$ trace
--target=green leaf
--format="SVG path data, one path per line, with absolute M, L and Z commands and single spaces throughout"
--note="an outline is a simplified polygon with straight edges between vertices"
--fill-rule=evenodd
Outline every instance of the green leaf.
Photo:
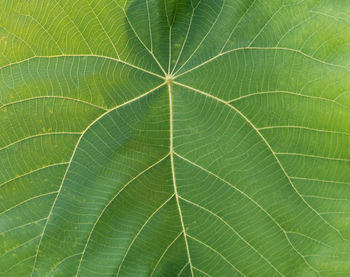
M 234 276 L 350 276 L 350 2 L 346 0 L 189 0 L 3 0 L 0 7 L 0 276 L 133 276 L 137 277 Z

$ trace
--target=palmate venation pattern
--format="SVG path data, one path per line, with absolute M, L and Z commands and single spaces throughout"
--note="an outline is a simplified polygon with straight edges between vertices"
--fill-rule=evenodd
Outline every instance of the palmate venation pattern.
M 350 59 L 350 3 L 346 0 L 177 0 L 52 0 L 4 0 L 0 7 L 0 276 L 310 276 L 350 276 Z

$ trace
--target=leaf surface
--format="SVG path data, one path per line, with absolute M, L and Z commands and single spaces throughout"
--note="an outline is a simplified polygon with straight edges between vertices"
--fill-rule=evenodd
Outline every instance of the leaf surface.
M 76 1 L 6 0 L 0 6 L 0 276 L 172 276 L 350 276 L 350 270 L 350 15 L 350 3 L 345 0 L 183 0 L 86 0 Z

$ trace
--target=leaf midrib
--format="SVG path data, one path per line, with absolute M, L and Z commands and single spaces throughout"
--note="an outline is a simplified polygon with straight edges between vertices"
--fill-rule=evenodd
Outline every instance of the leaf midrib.
M 173 96 L 172 87 L 172 83 L 169 82 L 167 85 L 168 86 L 169 102 L 170 124 L 170 150 L 171 168 L 174 190 L 176 201 L 177 206 L 181 224 L 182 229 L 184 236 L 184 238 L 186 249 L 188 260 L 190 267 L 192 277 L 194 277 L 193 268 L 189 248 L 187 237 L 188 236 L 186 230 L 183 217 L 179 199 L 178 191 L 177 190 L 176 179 L 174 161 L 174 147 L 173 142 L 174 134 L 173 136 L 174 131 L 173 122 L 173 102 L 172 100 Z

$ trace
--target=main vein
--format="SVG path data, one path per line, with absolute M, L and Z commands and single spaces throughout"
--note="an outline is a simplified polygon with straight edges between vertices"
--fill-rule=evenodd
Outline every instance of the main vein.
M 194 276 L 192 263 L 191 260 L 188 243 L 186 230 L 183 219 L 182 212 L 180 205 L 178 192 L 177 189 L 175 173 L 174 162 L 174 157 L 173 136 L 173 113 L 172 92 L 172 87 L 170 81 L 168 84 L 169 101 L 170 121 L 170 151 L 171 167 L 175 196 L 179 214 L 180 219 L 183 231 L 186 248 L 189 263 L 192 276 L 193 277 Z

